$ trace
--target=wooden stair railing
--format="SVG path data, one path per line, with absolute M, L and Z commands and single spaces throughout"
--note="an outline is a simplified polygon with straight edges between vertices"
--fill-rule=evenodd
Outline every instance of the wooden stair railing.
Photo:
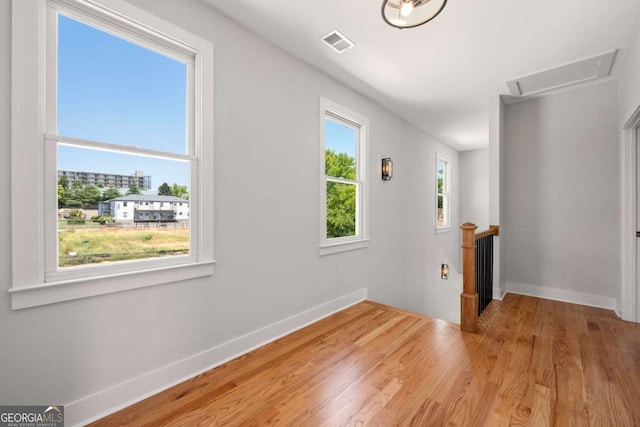
M 460 227 L 463 233 L 462 240 L 462 247 L 463 255 L 462 259 L 463 273 L 463 291 L 461 295 L 461 330 L 474 333 L 477 331 L 478 313 L 478 295 L 476 289 L 476 270 L 475 260 L 476 240 L 489 236 L 499 236 L 499 226 L 492 225 L 489 230 L 480 233 L 476 233 L 477 226 L 472 223 L 465 223 Z

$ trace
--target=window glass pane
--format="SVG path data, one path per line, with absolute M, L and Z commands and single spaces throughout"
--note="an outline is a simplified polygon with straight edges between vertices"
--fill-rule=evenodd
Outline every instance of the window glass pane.
M 356 235 L 356 210 L 357 188 L 355 184 L 327 181 L 326 194 L 327 192 L 327 238 L 343 237 Z
M 437 225 L 439 226 L 443 226 L 447 225 L 446 222 L 446 213 L 445 200 L 445 196 L 441 195 L 437 195 L 437 202 L 438 206 L 437 211 Z
M 122 39 L 63 15 L 58 15 L 58 62 L 57 117 L 58 135 L 139 147 L 176 153 L 186 153 L 187 93 L 187 67 L 184 63 Z
M 438 161 L 437 164 L 437 192 L 440 193 L 444 193 L 445 188 L 444 185 L 445 170 L 446 166 L 445 163 Z
M 189 224 L 189 163 L 185 161 L 154 158 L 68 146 L 60 144 L 58 150 L 58 267 L 70 267 L 79 265 L 188 254 L 190 238 Z
M 326 117 L 325 122 L 325 172 L 327 176 L 337 177 L 355 180 L 357 179 L 356 166 L 356 155 L 358 131 L 353 128 L 337 122 Z

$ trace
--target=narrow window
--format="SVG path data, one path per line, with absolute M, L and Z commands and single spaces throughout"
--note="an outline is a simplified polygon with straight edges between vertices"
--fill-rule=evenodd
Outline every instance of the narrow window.
M 449 194 L 450 190 L 450 180 L 449 161 L 441 156 L 437 154 L 436 167 L 436 230 L 446 231 L 451 228 L 450 221 L 450 198 Z
M 321 167 L 322 173 L 321 192 L 321 254 L 330 253 L 361 247 L 366 244 L 368 236 L 367 223 L 367 190 L 366 149 L 368 120 L 363 117 L 325 99 L 321 99 Z

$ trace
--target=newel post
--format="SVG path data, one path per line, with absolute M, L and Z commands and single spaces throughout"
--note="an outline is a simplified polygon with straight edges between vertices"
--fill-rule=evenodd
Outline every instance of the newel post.
M 463 269 L 463 291 L 461 295 L 461 330 L 469 332 L 476 332 L 478 316 L 478 296 L 475 289 L 475 232 L 477 225 L 470 223 L 465 223 L 460 227 L 463 233 L 462 242 L 462 249 L 463 255 L 462 259 Z

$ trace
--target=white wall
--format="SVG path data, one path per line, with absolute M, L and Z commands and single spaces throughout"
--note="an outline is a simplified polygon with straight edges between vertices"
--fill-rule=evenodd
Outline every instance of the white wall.
M 618 295 L 618 310 L 621 314 L 623 319 L 630 321 L 640 321 L 640 295 L 637 274 L 637 240 L 633 234 L 638 230 L 637 211 L 637 144 L 636 131 L 632 128 L 638 124 L 633 121 L 637 110 L 640 106 L 640 32 L 629 49 L 627 60 L 618 83 L 618 120 L 621 130 L 620 138 L 622 211 L 621 220 L 621 271 L 622 279 Z
M 504 171 L 503 213 L 501 239 L 504 280 L 508 290 L 614 308 L 619 284 L 619 220 L 620 216 L 617 98 L 617 82 L 609 82 L 506 106 L 506 133 Z
M 457 152 L 443 144 L 432 142 L 428 144 L 409 142 L 420 140 L 418 131 L 413 130 L 403 141 L 403 145 L 409 149 L 401 152 L 396 163 L 394 156 L 394 177 L 391 183 L 398 186 L 402 203 L 388 206 L 394 213 L 393 223 L 398 220 L 404 223 L 403 237 L 398 242 L 397 249 L 406 255 L 403 261 L 401 276 L 394 278 L 388 287 L 381 289 L 387 299 L 407 309 L 432 316 L 459 323 L 460 315 L 460 301 L 459 296 L 462 291 L 462 285 L 460 263 L 459 196 L 459 174 L 460 166 Z M 435 234 L 436 220 L 435 200 L 436 182 L 436 151 L 449 160 L 451 184 L 451 231 Z M 441 263 L 449 264 L 450 276 L 448 280 L 440 280 Z
M 506 134 L 505 118 L 506 114 L 505 104 L 501 96 L 497 95 L 489 98 L 489 219 L 489 224 L 502 226 L 502 222 L 504 207 L 504 203 L 502 202 L 504 191 L 504 154 Z M 494 237 L 494 247 L 493 294 L 493 299 L 502 299 L 505 291 L 503 280 L 504 275 L 503 272 L 504 266 L 502 260 L 502 253 L 500 243 L 500 237 Z
M 620 119 L 628 118 L 631 114 L 640 104 L 640 33 L 639 31 L 634 43 L 629 50 L 627 59 L 619 80 L 619 91 L 618 89 L 619 99 L 618 108 Z
M 460 171 L 460 218 L 461 222 L 472 222 L 478 226 L 478 231 L 483 231 L 488 229 L 489 223 L 489 167 L 489 148 L 465 151 L 459 153 Z
M 66 404 L 112 387 L 117 398 L 127 389 L 117 385 L 153 371 L 163 373 L 165 367 L 233 340 L 316 306 L 368 287 L 370 299 L 425 313 L 433 313 L 439 308 L 433 298 L 456 286 L 455 279 L 443 285 L 438 276 L 441 261 L 455 266 L 459 248 L 457 189 L 458 154 L 381 107 L 271 45 L 197 1 L 164 2 L 137 0 L 131 2 L 215 43 L 215 252 L 218 263 L 213 277 L 15 311 L 11 311 L 8 292 L 0 292 L 0 338 L 3 344 L 0 359 L 0 404 L 40 404 L 50 402 Z M 318 99 L 321 95 L 369 117 L 371 125 L 369 160 L 371 175 L 371 244 L 367 249 L 320 257 L 317 250 L 319 221 L 318 142 Z M 1 1 L 0 6 L 0 141 L 0 182 L 9 183 L 10 165 L 10 1 Z M 452 163 L 453 232 L 435 235 L 435 152 L 443 151 Z M 5 218 L 0 223 L 0 282 L 6 291 L 10 286 L 11 271 L 9 207 L 5 207 Z M 395 168 L 393 181 L 383 182 L 379 177 L 380 158 L 392 156 Z M 9 185 L 0 186 L 0 200 L 10 200 Z M 88 411 L 105 410 L 99 406 L 91 406 Z

